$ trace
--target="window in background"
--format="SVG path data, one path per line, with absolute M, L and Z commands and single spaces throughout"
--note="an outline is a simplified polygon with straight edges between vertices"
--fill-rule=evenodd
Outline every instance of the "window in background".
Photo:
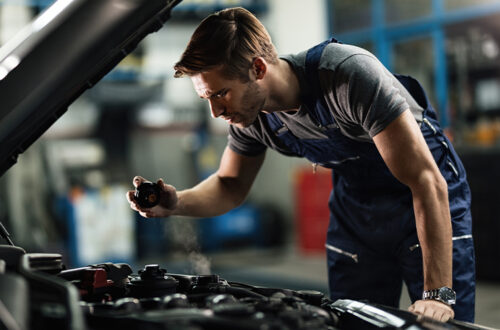
M 450 116 L 457 132 L 461 132 L 465 141 L 472 144 L 492 145 L 500 141 L 500 28 L 500 13 L 479 19 L 459 23 L 448 26 L 446 30 L 448 73 L 450 104 Z
M 184 0 L 172 10 L 176 13 L 171 17 L 175 20 L 181 20 L 185 22 L 186 20 L 193 20 L 197 22 L 212 13 L 229 7 L 243 7 L 255 14 L 265 13 L 267 10 L 267 0 Z
M 375 51 L 374 43 L 371 41 L 365 41 L 367 42 L 363 42 L 356 44 L 356 45 L 367 50 L 372 53 L 376 52 Z
M 422 84 L 427 93 L 430 100 L 434 107 L 437 106 L 435 94 L 434 77 L 435 71 L 433 54 L 434 52 L 433 42 L 430 36 L 427 36 L 422 38 L 406 40 L 394 43 L 392 50 L 393 66 L 391 71 L 401 74 L 413 76 L 415 78 Z M 438 111 L 441 109 L 435 109 Z
M 372 0 L 330 0 L 330 6 L 332 14 L 333 31 L 339 33 L 371 27 L 372 23 Z
M 6 43 L 9 39 L 13 37 L 31 20 L 33 16 L 33 12 L 31 8 L 20 4 L 14 4 L 8 3 L 2 4 L 2 1 L 0 1 L 0 46 Z
M 432 5 L 431 0 L 385 0 L 385 23 L 397 23 L 414 20 L 414 19 L 432 15 Z
M 450 11 L 470 7 L 481 5 L 491 4 L 498 3 L 500 2 L 499 0 L 444 0 L 444 7 L 445 9 Z

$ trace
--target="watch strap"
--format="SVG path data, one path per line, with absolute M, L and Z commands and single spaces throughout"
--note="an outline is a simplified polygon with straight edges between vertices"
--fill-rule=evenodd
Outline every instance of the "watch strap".
M 422 299 L 425 300 L 436 300 L 444 303 L 451 306 L 455 304 L 456 300 L 456 293 L 450 288 L 446 287 L 442 287 L 440 288 L 429 290 L 425 290 L 422 295 Z

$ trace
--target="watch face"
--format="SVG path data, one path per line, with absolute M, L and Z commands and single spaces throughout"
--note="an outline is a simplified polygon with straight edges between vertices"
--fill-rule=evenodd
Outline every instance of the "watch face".
M 451 289 L 447 287 L 443 287 L 439 289 L 439 291 L 438 295 L 440 299 L 449 304 L 455 304 L 456 299 L 456 295 L 454 291 Z

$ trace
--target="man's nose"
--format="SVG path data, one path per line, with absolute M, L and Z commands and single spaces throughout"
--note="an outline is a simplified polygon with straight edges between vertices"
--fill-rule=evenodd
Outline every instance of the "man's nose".
M 212 117 L 215 118 L 216 118 L 223 114 L 224 112 L 224 106 L 213 100 L 209 99 L 209 103 Z

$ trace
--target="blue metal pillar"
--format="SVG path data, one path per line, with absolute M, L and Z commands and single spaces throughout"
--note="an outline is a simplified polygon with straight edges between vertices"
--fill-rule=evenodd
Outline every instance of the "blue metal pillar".
M 388 42 L 384 31 L 385 25 L 385 0 L 372 0 L 372 38 L 374 41 L 375 53 L 378 58 L 384 65 L 390 69 L 391 61 L 391 55 L 390 46 Z
M 444 31 L 441 29 L 436 29 L 433 33 L 434 52 L 435 72 L 435 88 L 436 98 L 438 103 L 439 119 L 442 127 L 445 128 L 449 126 L 448 97 L 447 65 L 445 49 L 445 40 Z
M 448 96 L 447 65 L 445 43 L 445 33 L 441 24 L 444 13 L 444 7 L 443 0 L 432 0 L 434 22 L 436 22 L 433 28 L 432 36 L 433 40 L 434 48 L 435 81 L 435 93 L 438 104 L 439 118 L 441 125 L 444 128 L 448 127 L 450 123 L 448 108 Z

